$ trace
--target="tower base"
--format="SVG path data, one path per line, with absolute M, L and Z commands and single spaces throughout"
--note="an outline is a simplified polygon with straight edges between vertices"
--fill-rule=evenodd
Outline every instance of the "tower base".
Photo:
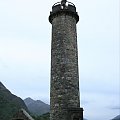
M 68 120 L 83 120 L 83 108 L 69 108 L 68 111 Z

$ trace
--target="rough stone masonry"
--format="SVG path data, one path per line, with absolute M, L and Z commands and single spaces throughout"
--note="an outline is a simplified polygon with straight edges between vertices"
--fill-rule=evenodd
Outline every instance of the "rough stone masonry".
M 78 63 L 78 56 L 77 43 L 77 39 L 76 24 L 79 20 L 79 17 L 76 11 L 75 5 L 69 2 L 67 4 L 66 1 L 64 6 L 62 3 L 63 1 L 53 5 L 52 10 L 51 14 L 50 12 L 49 20 L 52 25 L 52 34 L 51 53 L 51 78 L 50 97 L 50 120 L 83 120 L 83 110 L 80 106 L 79 87 L 79 82 Z

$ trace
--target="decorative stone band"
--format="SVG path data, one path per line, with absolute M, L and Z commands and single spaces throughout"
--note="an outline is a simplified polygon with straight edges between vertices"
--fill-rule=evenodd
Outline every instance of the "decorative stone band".
M 76 21 L 76 24 L 79 20 L 79 17 L 77 11 L 76 13 L 76 8 L 74 4 L 70 3 L 72 4 L 67 3 L 69 4 L 65 6 L 67 7 L 63 8 L 60 3 L 56 3 L 58 4 L 54 4 L 52 8 L 52 12 L 50 12 L 49 21 L 52 25 L 52 20 L 59 15 L 64 14 L 69 15 L 75 17 Z

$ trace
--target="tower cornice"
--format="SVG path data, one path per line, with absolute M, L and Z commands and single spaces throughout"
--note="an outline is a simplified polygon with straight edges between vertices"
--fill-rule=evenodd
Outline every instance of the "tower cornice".
M 76 13 L 76 8 L 74 4 L 70 2 L 65 2 L 65 4 L 62 3 L 62 1 L 60 2 L 55 3 L 52 7 L 52 11 L 50 12 L 49 21 L 51 24 L 52 22 L 52 21 L 56 16 L 63 15 L 63 14 L 73 16 L 76 20 L 76 24 L 79 20 L 79 16 L 77 12 Z

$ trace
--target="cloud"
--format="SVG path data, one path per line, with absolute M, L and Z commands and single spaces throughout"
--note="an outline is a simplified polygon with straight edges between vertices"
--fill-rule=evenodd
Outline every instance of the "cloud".
M 7 39 L 2 40 L 0 46 L 0 56 L 3 57 L 8 63 L 12 62 L 10 63 L 23 64 L 32 64 L 32 63 L 36 64 L 43 63 L 47 63 L 47 61 L 50 57 L 50 53 L 48 52 L 50 48 L 45 43 L 44 41 L 44 43 L 40 42 L 39 41 L 35 42 L 32 41 L 32 42 L 25 39 L 25 40 L 20 39 L 14 40 L 9 38 L 9 40 Z
M 79 102 L 83 105 L 89 104 L 91 102 L 86 100 L 82 100 Z
M 8 68 L 8 65 L 4 62 L 2 58 L 0 58 L 0 66 L 3 68 Z
M 116 110 L 120 110 L 120 105 L 116 106 L 107 107 L 110 109 Z

